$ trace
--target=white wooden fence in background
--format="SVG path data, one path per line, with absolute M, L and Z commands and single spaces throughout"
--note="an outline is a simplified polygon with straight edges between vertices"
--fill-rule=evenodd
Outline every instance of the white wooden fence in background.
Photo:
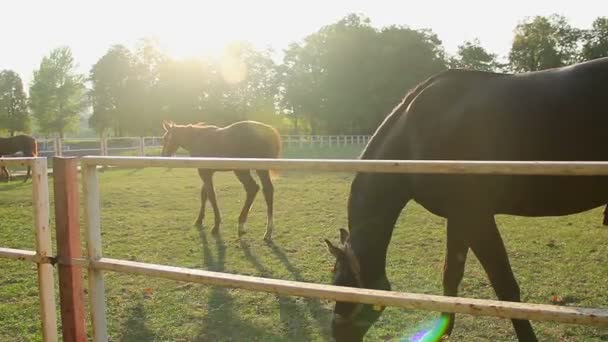
M 73 156 L 96 155 L 106 156 L 123 154 L 129 151 L 136 155 L 143 156 L 153 154 L 157 154 L 157 149 L 162 147 L 162 137 L 117 137 L 115 138 L 73 138 L 38 139 L 38 147 L 39 155 L 44 156 Z M 365 146 L 370 139 L 370 135 L 281 135 L 283 148 L 302 148 L 344 146 Z M 156 152 L 151 153 L 152 149 Z

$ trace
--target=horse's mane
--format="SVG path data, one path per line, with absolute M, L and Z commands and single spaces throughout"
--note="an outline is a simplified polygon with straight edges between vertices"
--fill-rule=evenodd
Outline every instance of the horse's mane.
M 215 125 L 209 124 L 205 122 L 201 121 L 201 122 L 185 124 L 179 124 L 172 122 L 174 121 L 169 121 L 174 127 L 183 128 L 217 128 L 217 126 Z
M 403 114 L 412 102 L 418 95 L 423 90 L 439 78 L 445 76 L 446 73 L 453 72 L 455 70 L 447 70 L 436 74 L 419 83 L 407 93 L 400 104 L 396 106 L 393 110 L 384 120 L 379 126 L 372 136 L 367 146 L 361 155 L 361 159 L 369 158 L 371 154 L 381 146 L 384 140 L 383 138 L 390 132 L 393 125 Z

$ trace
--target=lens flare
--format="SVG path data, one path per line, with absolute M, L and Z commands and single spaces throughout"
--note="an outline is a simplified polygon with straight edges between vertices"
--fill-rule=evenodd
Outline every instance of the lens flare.
M 438 318 L 430 321 L 422 325 L 418 332 L 412 336 L 408 338 L 404 338 L 399 342 L 435 342 L 440 341 L 445 332 L 446 332 L 449 325 L 449 314 L 443 314 Z

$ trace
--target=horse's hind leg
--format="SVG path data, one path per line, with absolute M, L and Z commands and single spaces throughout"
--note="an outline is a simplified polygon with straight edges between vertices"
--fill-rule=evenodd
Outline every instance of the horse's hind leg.
M 497 227 L 493 215 L 481 216 L 471 216 L 466 221 L 467 224 L 465 240 L 468 245 L 475 254 L 485 270 L 488 276 L 498 298 L 507 301 L 520 302 L 520 289 L 515 278 L 510 265 L 505 247 Z M 519 341 L 538 341 L 529 320 L 523 320 L 513 319 L 512 322 Z
M 6 174 L 7 182 L 10 182 L 11 180 L 11 172 L 5 167 L 3 167 L 5 174 Z
M 204 187 L 206 190 L 207 198 L 211 204 L 214 212 L 214 226 L 211 232 L 215 234 L 219 233 L 219 229 L 222 221 L 221 217 L 221 213 L 218 206 L 212 176 L 213 178 L 213 171 L 201 169 L 199 169 L 199 174 L 204 183 Z
M 243 185 L 246 192 L 246 197 L 245 202 L 241 211 L 239 218 L 238 228 L 238 232 L 239 236 L 245 233 L 245 224 L 247 217 L 256 195 L 260 188 L 251 175 L 250 170 L 235 170 L 234 172 L 239 180 Z
M 272 235 L 274 227 L 273 220 L 273 207 L 274 187 L 271 180 L 270 175 L 268 170 L 256 170 L 262 184 L 263 192 L 267 206 L 267 224 L 266 231 L 264 237 L 265 241 L 269 241 L 272 239 Z
M 204 181 L 202 187 L 201 185 L 201 190 L 200 194 L 201 204 L 199 214 L 195 222 L 195 226 L 202 227 L 205 214 L 205 210 L 207 199 L 207 189 L 205 184 Z
M 458 296 L 458 287 L 462 280 L 468 251 L 468 247 L 463 238 L 463 232 L 467 227 L 462 225 L 457 219 L 448 219 L 447 228 L 447 242 L 446 255 L 444 264 L 443 285 L 443 292 L 445 296 Z M 451 335 L 455 321 L 455 315 L 449 312 L 449 323 L 445 335 Z
M 7 182 L 10 182 L 10 174 L 6 167 L 5 166 L 1 166 L 0 169 L 0 175 L 4 175 L 6 178 Z

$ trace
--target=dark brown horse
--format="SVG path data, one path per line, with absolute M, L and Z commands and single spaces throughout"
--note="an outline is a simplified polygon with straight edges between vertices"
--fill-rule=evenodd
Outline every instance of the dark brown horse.
M 241 121 L 222 128 L 216 126 L 203 124 L 178 125 L 172 122 L 164 121 L 163 125 L 164 129 L 162 156 L 172 156 L 180 146 L 188 151 L 191 157 L 255 158 L 278 158 L 281 150 L 281 143 L 280 136 L 276 129 L 271 126 L 253 121 Z M 215 219 L 214 227 L 211 233 L 218 233 L 221 222 L 221 215 L 218 206 L 212 178 L 215 171 L 230 171 L 228 170 L 198 169 L 199 175 L 203 183 L 201 190 L 201 205 L 198 217 L 195 224 L 201 227 L 205 214 L 205 204 L 208 199 L 213 208 Z M 239 217 L 238 232 L 240 236 L 245 232 L 245 222 L 256 195 L 260 188 L 252 176 L 250 170 L 233 170 L 236 176 L 243 185 L 246 192 L 246 199 Z M 271 179 L 269 170 L 256 170 L 262 184 L 262 188 L 267 206 L 267 225 L 264 240 L 271 240 L 273 229 L 273 203 L 274 189 Z
M 37 157 L 37 144 L 35 138 L 28 135 L 18 135 L 13 137 L 1 138 L 0 136 L 0 157 L 4 157 L 12 155 L 16 153 L 21 152 L 24 157 Z M 4 173 L 10 182 L 10 173 L 4 166 L 0 167 L 0 172 Z M 30 177 L 31 169 L 28 165 L 26 176 L 24 182 Z
M 433 76 L 413 89 L 379 127 L 362 154 L 362 159 L 417 160 L 441 160 L 608 161 L 608 57 L 567 67 L 515 75 L 459 70 L 452 70 Z M 396 220 L 409 200 L 414 200 L 431 212 L 447 219 L 447 248 L 443 278 L 443 295 L 457 296 L 469 249 L 474 253 L 484 268 L 499 300 L 520 302 L 520 289 L 511 268 L 507 253 L 494 218 L 498 214 L 533 217 L 570 215 L 593 209 L 608 203 L 608 176 L 547 176 L 392 174 L 358 173 L 352 182 L 348 204 L 349 231 L 341 231 L 341 245 L 337 247 L 326 241 L 331 252 L 337 257 L 334 284 L 345 286 L 390 290 L 390 284 L 385 271 L 387 250 Z M 337 301 L 332 322 L 332 333 L 338 341 L 360 341 L 382 312 L 368 306 Z M 519 341 L 536 341 L 536 335 L 528 320 L 512 320 Z M 450 315 L 451 324 L 447 333 L 453 329 L 454 315 Z

